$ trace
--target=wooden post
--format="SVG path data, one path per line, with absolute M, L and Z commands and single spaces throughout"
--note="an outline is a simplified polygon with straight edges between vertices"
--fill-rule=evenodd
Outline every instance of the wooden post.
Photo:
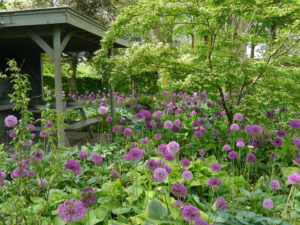
M 63 126 L 63 122 L 62 118 L 64 109 L 63 107 L 62 90 L 62 86 L 61 65 L 61 51 L 62 53 L 61 46 L 61 31 L 60 26 L 56 25 L 53 30 L 53 59 L 54 63 L 55 81 L 55 93 L 56 101 L 57 119 L 57 123 L 58 145 L 60 146 L 65 144 L 64 130 Z
M 110 99 L 111 111 L 111 115 L 113 119 L 113 126 L 115 122 L 115 105 L 114 92 L 114 88 L 112 84 L 110 84 Z M 109 52 L 109 55 L 110 57 L 113 56 L 113 48 L 111 48 Z

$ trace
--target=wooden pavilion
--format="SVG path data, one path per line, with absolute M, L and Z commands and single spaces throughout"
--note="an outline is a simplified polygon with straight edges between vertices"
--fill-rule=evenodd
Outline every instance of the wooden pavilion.
M 4 11 L 0 12 L 0 72 L 4 73 L 7 66 L 7 59 L 15 59 L 18 63 L 18 65 L 22 65 L 22 72 L 30 75 L 30 81 L 32 86 L 32 90 L 29 96 L 43 96 L 43 79 L 41 59 L 41 53 L 48 53 L 54 63 L 55 79 L 55 86 L 56 108 L 58 114 L 63 113 L 62 85 L 61 68 L 61 56 L 63 52 L 95 51 L 100 48 L 100 41 L 104 35 L 108 28 L 85 15 L 68 7 L 60 7 L 58 8 L 49 8 L 33 9 L 13 11 Z M 2 96 L 2 104 L 0 103 L 0 119 L 2 123 L 4 117 L 9 114 L 13 106 L 3 103 L 3 97 L 12 89 L 6 79 L 0 79 L 0 101 Z M 113 48 L 121 48 L 128 47 L 128 41 L 123 38 L 118 38 L 114 44 Z M 58 126 L 58 138 L 59 144 L 64 144 L 64 132 L 63 127 Z M 113 104 L 113 98 L 111 98 L 111 104 Z

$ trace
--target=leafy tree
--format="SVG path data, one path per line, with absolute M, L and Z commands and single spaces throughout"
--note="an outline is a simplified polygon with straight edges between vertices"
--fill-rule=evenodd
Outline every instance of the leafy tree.
M 146 71 L 157 71 L 160 75 L 159 82 L 162 88 L 171 90 L 198 91 L 207 90 L 211 98 L 221 102 L 226 113 L 229 126 L 233 121 L 233 115 L 237 110 L 245 112 L 251 116 L 258 112 L 254 110 L 258 105 L 264 108 L 279 106 L 285 103 L 294 108 L 295 95 L 288 91 L 292 81 L 297 79 L 296 74 L 300 69 L 285 65 L 290 61 L 299 62 L 299 30 L 299 4 L 294 0 L 286 0 L 282 1 L 272 0 L 254 1 L 256 0 L 238 1 L 224 0 L 212 1 L 184 0 L 178 1 L 156 0 L 150 1 L 140 0 L 124 8 L 111 27 L 102 42 L 102 55 L 111 47 L 114 40 L 122 35 L 127 34 L 136 43 L 122 56 L 117 56 L 111 60 L 116 60 L 112 72 L 114 82 L 123 80 L 125 73 L 128 78 Z M 293 88 L 298 89 L 300 83 L 293 83 Z M 274 92 L 275 83 L 278 91 Z M 251 55 L 246 54 L 249 48 Z M 285 75 L 293 70 L 290 76 Z M 167 47 L 170 51 L 164 51 Z

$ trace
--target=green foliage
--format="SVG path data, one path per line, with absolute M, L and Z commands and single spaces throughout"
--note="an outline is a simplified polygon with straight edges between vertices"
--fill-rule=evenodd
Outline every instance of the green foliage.
M 87 90 L 88 91 L 96 93 L 99 91 L 97 90 L 102 90 L 105 86 L 105 88 L 109 85 L 106 83 L 104 83 L 102 79 L 93 78 L 87 77 L 80 77 L 76 79 L 77 81 L 77 89 L 80 95 L 81 94 L 85 94 Z M 50 89 L 50 90 L 54 90 L 54 77 L 52 76 L 45 76 L 43 77 L 44 83 L 44 85 Z M 64 77 L 62 79 L 63 90 L 65 91 L 66 95 L 67 96 L 70 92 L 69 86 L 69 82 L 68 78 Z

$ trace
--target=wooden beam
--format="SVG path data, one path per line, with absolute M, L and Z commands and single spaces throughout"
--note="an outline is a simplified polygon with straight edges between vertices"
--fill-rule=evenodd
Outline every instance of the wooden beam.
M 59 25 L 55 25 L 53 31 L 53 59 L 54 63 L 55 81 L 55 93 L 56 101 L 57 121 L 57 129 L 58 141 L 58 145 L 61 146 L 65 144 L 65 137 L 63 125 L 63 118 L 62 120 L 63 112 L 64 108 L 63 107 L 62 90 L 62 86 L 61 65 L 61 29 Z
M 41 37 L 32 30 L 31 29 L 27 29 L 26 31 L 27 33 L 36 44 L 40 47 L 47 53 L 49 54 L 52 59 L 53 59 L 54 55 L 53 50 Z
M 68 33 L 63 40 L 61 44 L 61 48 L 60 46 L 61 50 L 61 54 L 62 54 L 71 37 L 72 35 L 72 33 Z

